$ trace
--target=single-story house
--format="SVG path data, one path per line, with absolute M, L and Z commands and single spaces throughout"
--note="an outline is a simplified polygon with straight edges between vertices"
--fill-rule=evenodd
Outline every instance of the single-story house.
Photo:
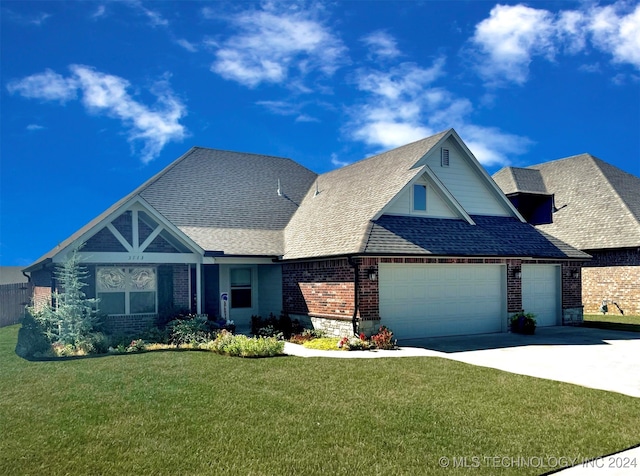
M 538 197 L 541 202 L 546 197 L 552 197 L 554 204 L 552 220 L 535 222 L 540 230 L 589 254 L 594 258 L 585 264 L 582 273 L 582 297 L 585 313 L 592 314 L 598 313 L 603 302 L 608 300 L 608 312 L 621 313 L 613 301 L 628 315 L 640 315 L 640 178 L 624 171 L 590 154 L 583 154 L 523 168 L 507 167 L 492 176 L 503 191 L 522 212 L 521 204 L 532 204 L 532 197 Z
M 84 243 L 80 253 L 91 275 L 86 294 L 100 298 L 100 307 L 112 329 L 140 330 L 153 324 L 158 315 L 173 307 L 188 307 L 194 312 L 233 320 L 240 331 L 249 327 L 251 315 L 285 314 L 333 334 L 372 333 L 382 324 L 392 329 L 398 338 L 501 332 L 507 332 L 509 316 L 523 309 L 537 314 L 539 327 L 582 322 L 580 268 L 589 256 L 528 224 L 487 173 L 453 129 L 441 133 L 320 175 L 289 159 L 195 147 L 25 269 L 36 287 L 35 301 L 51 293 L 53 266 L 65 260 L 71 250 Z

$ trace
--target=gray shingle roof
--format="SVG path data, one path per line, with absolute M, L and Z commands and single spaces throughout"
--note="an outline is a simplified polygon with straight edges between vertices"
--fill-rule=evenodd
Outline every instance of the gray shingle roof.
M 549 240 L 540 232 L 515 218 L 475 217 L 477 227 L 460 220 L 433 219 L 384 216 L 374 222 L 388 203 L 427 167 L 421 159 L 450 136 L 458 137 L 452 129 L 319 176 L 289 159 L 195 147 L 79 230 L 36 262 L 31 268 L 73 243 L 128 202 L 140 198 L 175 226 L 205 251 L 234 255 L 281 256 L 285 259 L 299 259 L 363 253 L 407 253 L 470 256 L 531 256 L 553 258 L 586 258 L 583 254 L 554 239 Z M 521 183 L 537 184 L 535 174 L 523 173 Z M 281 194 L 277 194 L 278 180 L 281 185 Z
M 284 251 L 283 230 L 313 182 L 317 174 L 289 159 L 262 155 L 193 147 L 185 154 L 85 225 L 26 269 L 30 270 L 72 244 L 104 219 L 134 197 L 140 196 L 206 251 L 223 251 L 228 254 L 280 256 Z M 284 192 L 283 196 L 278 196 L 276 187 L 279 179 Z
M 477 225 L 472 225 L 462 220 L 422 217 L 394 216 L 384 215 L 374 223 L 365 248 L 366 253 L 381 254 L 415 254 L 445 256 L 477 256 L 488 257 L 499 256 L 516 257 L 589 259 L 590 256 L 542 233 L 531 225 L 512 217 L 482 216 L 471 216 Z
M 196 147 L 137 193 L 177 227 L 236 228 L 248 230 L 282 230 L 286 226 L 315 179 L 318 175 L 289 159 L 262 155 L 233 152 Z M 277 190 L 279 179 L 285 196 L 278 196 Z
M 546 189 L 555 196 L 555 204 L 558 209 L 553 215 L 553 224 L 540 225 L 539 229 L 577 248 L 585 250 L 632 247 L 640 246 L 640 178 L 627 173 L 589 154 L 583 154 L 532 166 L 527 169 L 538 171 L 541 175 Z M 507 172 L 504 169 L 495 174 L 494 178 L 503 191 L 511 190 Z
M 317 178 L 319 194 L 315 195 L 315 186 L 307 193 L 300 207 L 285 230 L 285 250 L 284 259 L 290 259 L 358 253 L 363 251 L 372 220 L 393 197 L 411 180 L 424 171 L 424 166 L 414 167 L 417 162 L 435 146 L 450 131 L 445 131 L 438 134 L 324 174 Z
M 506 195 L 518 192 L 547 194 L 549 193 L 546 189 L 542 175 L 539 170 L 513 167 L 506 167 L 497 172 L 493 177 L 494 180 Z

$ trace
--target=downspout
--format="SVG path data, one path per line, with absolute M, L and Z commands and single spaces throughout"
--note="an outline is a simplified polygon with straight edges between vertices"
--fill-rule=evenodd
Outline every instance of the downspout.
M 359 309 L 359 266 L 357 261 L 353 259 L 353 256 L 348 256 L 348 263 L 353 267 L 355 276 L 354 281 L 354 312 L 352 318 L 353 334 L 357 336 L 357 317 Z

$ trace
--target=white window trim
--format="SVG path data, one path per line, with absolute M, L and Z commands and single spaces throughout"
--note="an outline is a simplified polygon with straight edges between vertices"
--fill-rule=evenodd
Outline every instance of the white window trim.
M 254 283 L 255 281 L 254 270 L 252 266 L 234 266 L 229 269 L 229 287 L 231 300 L 230 301 L 230 309 L 236 309 L 240 310 L 245 309 L 253 309 L 255 300 L 255 292 Z M 232 297 L 234 289 L 249 289 L 251 292 L 251 302 L 249 307 L 235 307 L 233 301 L 233 297 Z M 231 275 L 234 270 L 238 270 L 240 269 L 249 270 L 250 274 L 250 284 L 247 286 L 233 286 L 231 280 Z
M 155 287 L 153 291 L 155 294 L 154 312 L 134 313 L 130 312 L 131 303 L 130 302 L 130 296 L 132 292 L 137 292 L 129 287 L 124 289 L 110 290 L 99 290 L 98 275 L 100 269 L 109 268 L 114 268 L 125 269 L 127 274 L 129 274 L 131 269 L 137 268 L 141 268 L 141 266 L 96 266 L 96 297 L 99 297 L 99 294 L 116 293 L 125 293 L 125 312 L 122 314 L 108 314 L 108 316 L 120 316 L 133 315 L 131 316 L 154 314 L 158 314 L 158 281 L 157 283 L 158 276 L 157 267 L 151 266 L 143 266 L 144 268 L 148 268 L 153 270 L 155 277 Z M 98 309 L 100 312 L 100 305 L 98 302 Z
M 411 190 L 411 213 L 413 214 L 426 215 L 428 210 L 428 183 L 418 182 L 412 185 Z M 425 189 L 425 209 L 423 210 L 415 208 L 415 186 L 423 186 Z

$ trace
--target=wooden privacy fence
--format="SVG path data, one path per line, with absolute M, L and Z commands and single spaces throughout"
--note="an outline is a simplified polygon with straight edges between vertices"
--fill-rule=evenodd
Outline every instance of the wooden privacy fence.
M 6 326 L 19 323 L 24 315 L 25 310 L 25 306 L 29 305 L 31 299 L 33 287 L 31 283 L 16 283 L 14 284 L 6 284 L 0 285 L 0 327 Z

